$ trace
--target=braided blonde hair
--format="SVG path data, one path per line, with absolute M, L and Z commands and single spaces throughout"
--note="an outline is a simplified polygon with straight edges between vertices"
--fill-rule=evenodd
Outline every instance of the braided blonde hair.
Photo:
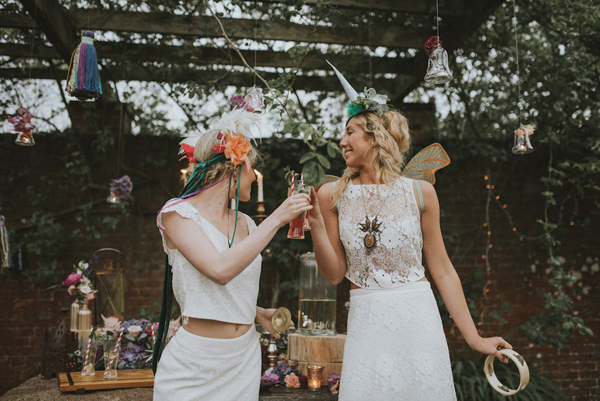
M 400 173 L 406 161 L 406 155 L 411 146 L 410 133 L 408 121 L 404 115 L 395 110 L 384 112 L 382 116 L 373 112 L 363 113 L 355 116 L 351 119 L 365 131 L 368 140 L 372 142 L 371 146 L 373 150 L 371 164 L 375 169 L 376 184 L 389 184 L 400 177 Z M 334 187 L 331 197 L 332 203 L 331 208 L 337 204 L 341 194 L 352 179 L 359 176 L 359 168 L 347 167 Z
M 201 136 L 194 147 L 194 159 L 200 162 L 209 160 L 213 158 L 217 155 L 211 148 L 222 141 L 218 138 L 219 130 L 212 130 Z M 205 176 L 202 181 L 199 188 L 205 188 L 216 183 L 236 171 L 237 167 L 228 160 L 222 163 L 218 163 L 208 166 Z M 257 150 L 252 145 L 247 158 L 252 166 L 259 160 L 260 156 Z M 194 170 L 189 167 L 187 173 L 183 176 L 182 180 L 185 184 Z

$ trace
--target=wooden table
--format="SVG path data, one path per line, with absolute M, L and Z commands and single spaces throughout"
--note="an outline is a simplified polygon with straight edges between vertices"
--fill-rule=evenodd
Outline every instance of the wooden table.
M 87 391 L 81 395 L 74 393 L 61 393 L 58 388 L 58 383 L 57 379 L 44 380 L 41 375 L 28 380 L 17 387 L 12 389 L 0 397 L 0 401 L 29 401 L 34 400 L 55 401 L 93 401 L 147 401 L 152 400 L 153 387 L 139 388 L 132 388 L 96 391 Z M 270 387 L 260 394 L 259 400 L 266 401 L 337 401 L 337 396 L 330 393 L 327 387 L 323 387 L 317 392 L 311 392 L 306 389 L 289 389 L 281 387 Z

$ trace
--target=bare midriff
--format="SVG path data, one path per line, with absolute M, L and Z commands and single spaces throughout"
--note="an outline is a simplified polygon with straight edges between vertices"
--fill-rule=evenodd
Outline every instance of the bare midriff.
M 188 323 L 183 325 L 186 331 L 196 335 L 209 338 L 226 339 L 231 339 L 239 337 L 247 333 L 252 326 L 252 324 L 238 324 L 206 319 L 192 318 L 188 318 Z
M 359 289 L 362 287 L 359 287 L 353 283 L 351 283 L 351 289 Z M 426 277 L 421 278 L 423 279 L 417 280 L 418 281 L 428 281 Z

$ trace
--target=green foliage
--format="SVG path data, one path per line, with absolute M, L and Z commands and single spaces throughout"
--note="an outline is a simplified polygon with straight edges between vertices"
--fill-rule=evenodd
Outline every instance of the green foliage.
M 520 332 L 540 345 L 547 344 L 560 347 L 576 334 L 592 335 L 592 331 L 574 314 L 572 280 L 564 267 L 565 256 L 561 256 L 561 246 L 568 238 L 571 224 L 583 229 L 599 225 L 600 153 L 600 101 L 597 86 L 600 70 L 597 35 L 590 34 L 600 21 L 600 4 L 581 0 L 545 0 L 536 2 L 520 2 L 518 13 L 519 53 L 522 93 L 522 124 L 532 124 L 537 128 L 532 138 L 535 154 L 527 156 L 515 156 L 510 153 L 514 131 L 519 125 L 516 66 L 517 61 L 514 44 L 512 3 L 504 3 L 450 58 L 454 78 L 451 84 L 435 91 L 435 96 L 444 96 L 452 106 L 448 116 L 441 121 L 439 138 L 452 144 L 452 158 L 456 160 L 478 157 L 488 159 L 492 170 L 520 172 L 539 179 L 541 215 L 532 214 L 531 221 L 539 225 L 534 233 L 528 231 L 525 245 L 542 260 L 546 259 L 549 269 L 548 284 L 552 291 L 544 296 L 544 311 L 523 326 Z M 519 173 L 510 177 L 518 183 Z M 583 209 L 587 211 L 585 216 L 578 214 Z

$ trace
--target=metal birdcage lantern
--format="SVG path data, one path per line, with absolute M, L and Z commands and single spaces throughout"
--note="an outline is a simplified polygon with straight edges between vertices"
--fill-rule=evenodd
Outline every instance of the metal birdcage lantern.
M 94 252 L 91 263 L 94 269 L 94 273 L 95 289 L 98 291 L 95 299 L 95 311 L 94 318 L 96 324 L 99 324 L 102 316 L 107 317 L 117 317 L 121 320 L 123 320 L 125 309 L 125 274 L 123 266 L 123 253 L 117 249 L 111 248 L 103 248 Z

